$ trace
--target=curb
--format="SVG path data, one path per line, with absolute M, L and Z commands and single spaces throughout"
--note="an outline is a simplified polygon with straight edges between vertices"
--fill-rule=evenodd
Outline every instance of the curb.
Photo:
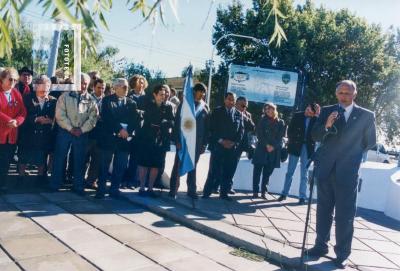
M 172 220 L 192 229 L 202 233 L 212 238 L 231 246 L 239 248 L 243 248 L 250 252 L 263 256 L 268 260 L 285 268 L 293 268 L 297 270 L 324 271 L 329 266 L 331 271 L 335 269 L 335 265 L 326 262 L 322 265 L 317 262 L 313 261 L 312 265 L 306 262 L 303 266 L 300 266 L 300 258 L 301 250 L 270 238 L 249 231 L 215 219 L 209 217 L 205 217 L 204 212 L 198 212 L 197 210 L 175 202 L 171 200 L 166 200 L 162 197 L 156 199 L 138 196 L 134 193 L 121 193 L 125 198 L 135 204 L 145 208 L 156 214 Z M 294 257 L 285 256 L 288 255 L 298 255 Z M 348 269 L 352 271 L 357 269 Z

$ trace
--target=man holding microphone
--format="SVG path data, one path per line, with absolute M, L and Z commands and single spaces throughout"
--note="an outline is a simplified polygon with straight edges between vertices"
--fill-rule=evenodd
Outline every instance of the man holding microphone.
M 314 247 L 306 251 L 309 256 L 320 257 L 328 253 L 328 244 L 333 218 L 333 213 L 335 209 L 336 235 L 336 244 L 334 248 L 337 258 L 333 261 L 338 268 L 345 268 L 347 259 L 351 252 L 351 246 L 354 229 L 353 224 L 356 211 L 356 204 L 359 170 L 364 152 L 376 145 L 376 134 L 374 113 L 355 104 L 354 100 L 357 94 L 356 84 L 350 80 L 343 80 L 336 84 L 336 96 L 339 104 L 324 107 L 312 130 L 312 138 L 322 143 L 315 156 L 315 176 L 317 183 L 318 198 L 317 203 L 317 218 L 316 225 L 317 237 Z

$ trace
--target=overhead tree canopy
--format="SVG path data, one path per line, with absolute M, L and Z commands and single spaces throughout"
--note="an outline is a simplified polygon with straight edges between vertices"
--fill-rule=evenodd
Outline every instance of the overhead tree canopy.
M 6 56 L 10 57 L 13 53 L 12 48 L 18 46 L 18 43 L 14 43 L 12 37 L 18 29 L 21 23 L 20 16 L 27 7 L 31 5 L 41 6 L 44 14 L 50 14 L 52 19 L 59 20 L 72 24 L 81 24 L 83 28 L 82 37 L 84 44 L 93 51 L 97 50 L 93 41 L 99 35 L 98 31 L 100 27 L 108 30 L 108 24 L 105 15 L 113 9 L 114 0 L 99 0 L 95 1 L 85 0 L 4 0 L 0 2 L 0 58 Z M 154 25 L 159 21 L 165 23 L 165 7 L 169 6 L 177 21 L 179 21 L 178 4 L 180 0 L 128 0 L 123 2 L 125 2 L 126 8 L 134 14 L 138 14 L 143 18 L 143 22 L 149 22 Z M 262 0 L 262 5 L 272 4 L 273 9 L 270 9 L 270 17 L 275 19 L 275 31 L 271 40 L 274 40 L 279 45 L 285 36 L 279 24 L 278 18 L 283 18 L 284 16 L 279 9 L 279 4 L 281 0 Z
M 306 101 L 316 101 L 324 105 L 335 102 L 335 84 L 339 81 L 345 79 L 352 79 L 357 83 L 358 91 L 357 103 L 374 111 L 381 129 L 390 139 L 398 135 L 400 124 L 399 106 L 400 78 L 400 31 L 393 29 L 387 33 L 383 32 L 380 26 L 369 24 L 363 19 L 356 16 L 348 10 L 332 11 L 322 7 L 318 8 L 313 5 L 311 1 L 307 1 L 305 5 L 295 7 L 292 0 L 281 0 L 280 9 L 287 17 L 280 23 L 288 40 L 279 47 L 256 44 L 250 40 L 230 38 L 223 39 L 217 46 L 218 53 L 224 60 L 216 77 L 220 77 L 217 84 L 219 93 L 225 91 L 227 81 L 226 76 L 227 66 L 232 63 L 248 63 L 252 65 L 278 67 L 297 70 L 306 76 Z M 246 11 L 240 2 L 236 2 L 228 7 L 219 9 L 217 13 L 217 20 L 214 26 L 215 31 L 213 37 L 214 42 L 227 33 L 234 33 L 262 38 L 273 35 L 274 29 L 274 23 L 266 19 L 272 6 L 269 2 L 265 7 L 263 0 L 253 0 L 253 8 Z

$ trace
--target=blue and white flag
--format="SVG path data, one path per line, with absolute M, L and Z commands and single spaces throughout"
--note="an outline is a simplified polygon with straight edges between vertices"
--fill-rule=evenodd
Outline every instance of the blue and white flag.
M 180 137 L 181 144 L 181 148 L 178 153 L 180 162 L 179 175 L 182 176 L 194 169 L 195 165 L 196 136 L 196 128 L 195 107 L 193 93 L 193 72 L 192 74 L 193 67 L 190 65 L 187 70 L 183 90 L 183 98 L 180 118 L 181 139 Z

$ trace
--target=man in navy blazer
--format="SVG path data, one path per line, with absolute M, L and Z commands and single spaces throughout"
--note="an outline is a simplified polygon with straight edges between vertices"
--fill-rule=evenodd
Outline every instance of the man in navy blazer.
M 233 92 L 226 92 L 224 100 L 224 105 L 214 109 L 210 117 L 210 140 L 215 144 L 213 152 L 214 152 L 214 165 L 209 170 L 214 171 L 212 170 L 218 171 L 214 173 L 221 185 L 220 194 L 220 198 L 226 200 L 232 200 L 228 195 L 230 188 L 230 184 L 235 173 L 237 165 L 237 160 L 238 154 L 242 152 L 241 145 L 245 131 L 243 114 L 235 108 L 236 96 Z M 208 178 L 205 184 L 203 194 L 203 198 L 208 198 L 215 186 L 213 178 Z
M 376 142 L 375 118 L 374 113 L 355 104 L 354 100 L 357 94 L 356 84 L 350 80 L 343 80 L 336 85 L 336 96 L 339 104 L 324 107 L 312 130 L 312 138 L 322 143 L 316 153 L 315 162 L 315 177 L 317 181 L 318 198 L 317 203 L 317 218 L 316 225 L 317 237 L 314 247 L 306 251 L 306 255 L 321 257 L 328 253 L 328 243 L 333 217 L 333 212 L 335 208 L 336 235 L 336 244 L 334 248 L 336 256 L 334 262 L 337 267 L 344 268 L 348 257 L 351 252 L 351 246 L 354 228 L 353 224 L 356 211 L 356 204 L 359 170 L 362 159 L 363 153 L 374 146 Z

